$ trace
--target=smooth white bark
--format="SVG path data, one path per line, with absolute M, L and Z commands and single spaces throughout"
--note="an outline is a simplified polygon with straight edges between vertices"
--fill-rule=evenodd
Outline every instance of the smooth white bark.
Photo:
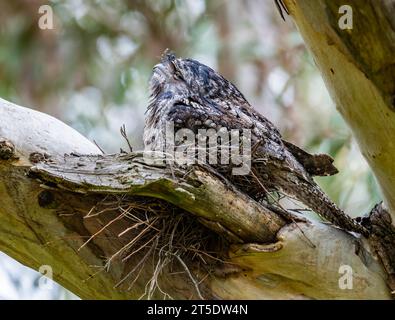
M 95 144 L 91 142 L 75 130 L 64 123 L 53 117 L 48 115 L 28 108 L 22 107 L 0 98 L 0 139 L 8 139 L 14 144 L 18 155 L 23 159 L 28 159 L 30 154 L 34 152 L 46 153 L 55 156 L 61 156 L 66 153 L 74 152 L 84 154 L 100 154 L 101 152 Z
M 208 282 L 212 293 L 221 298 L 228 299 L 313 298 L 317 299 L 332 298 L 361 299 L 386 299 L 391 297 L 385 282 L 385 274 L 378 260 L 371 252 L 367 243 L 350 234 L 328 225 L 317 223 L 298 223 L 289 225 L 280 230 L 277 243 L 271 244 L 249 244 L 233 246 L 230 253 L 232 261 L 245 268 L 243 272 L 227 277 L 212 276 Z M 61 284 L 85 298 L 133 298 L 137 294 L 122 293 L 112 286 L 114 279 L 102 273 L 88 283 L 80 281 L 89 274 L 89 264 L 86 260 L 87 255 L 82 256 L 68 247 L 66 243 L 58 242 L 57 247 L 35 244 L 35 233 L 31 231 L 32 225 L 24 225 L 34 213 L 32 220 L 42 219 L 32 227 L 47 228 L 43 234 L 48 237 L 47 242 L 58 238 L 58 234 L 50 234 L 55 225 L 58 233 L 62 227 L 61 222 L 47 210 L 38 207 L 35 199 L 30 197 L 40 192 L 38 183 L 29 184 L 29 180 L 23 172 L 7 170 L 22 164 L 20 160 L 0 165 L 0 193 L 0 249 L 25 264 L 35 268 L 51 259 L 55 265 L 63 266 L 67 256 L 67 271 L 55 277 Z M 30 152 L 44 152 L 50 155 L 61 155 L 72 152 L 85 153 L 100 153 L 99 149 L 80 134 L 60 121 L 42 113 L 18 106 L 4 100 L 0 100 L 0 139 L 5 139 L 16 145 L 16 152 L 27 166 Z M 352 270 L 353 287 L 349 289 L 339 288 L 339 280 L 342 275 L 339 271 L 342 265 L 350 266 Z M 10 174 L 15 181 L 25 181 L 14 188 L 24 188 L 24 192 L 15 192 L 9 188 Z M 92 252 L 88 256 L 92 265 L 96 259 Z M 18 234 L 13 234 L 12 228 L 18 225 Z M 157 196 L 164 199 L 164 193 Z M 100 288 L 105 288 L 101 292 L 97 293 Z M 216 201 L 214 195 L 210 201 Z M 20 230 L 24 231 L 19 235 Z

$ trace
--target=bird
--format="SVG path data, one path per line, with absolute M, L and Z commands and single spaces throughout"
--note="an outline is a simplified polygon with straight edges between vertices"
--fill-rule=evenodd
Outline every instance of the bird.
M 212 167 L 241 190 L 257 201 L 261 201 L 273 191 L 277 191 L 296 199 L 315 212 L 324 219 L 345 230 L 358 233 L 367 236 L 367 230 L 344 212 L 330 199 L 313 179 L 314 175 L 332 175 L 338 172 L 331 157 L 325 154 L 314 155 L 283 139 L 279 131 L 274 124 L 253 108 L 236 86 L 210 67 L 190 58 L 178 58 L 167 49 L 163 54 L 159 63 L 154 66 L 149 82 L 150 99 L 146 112 L 144 132 L 143 137 L 145 151 L 163 150 L 166 140 L 166 130 L 168 123 L 173 123 L 175 131 L 184 128 L 196 133 L 203 129 L 221 130 L 225 128 L 229 130 L 249 130 L 252 148 L 251 155 L 251 169 L 247 175 L 232 175 L 228 165 L 215 163 Z

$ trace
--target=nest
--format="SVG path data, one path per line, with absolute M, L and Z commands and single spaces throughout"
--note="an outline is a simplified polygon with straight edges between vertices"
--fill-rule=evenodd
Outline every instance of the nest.
M 102 241 L 113 241 L 112 252 L 107 253 L 105 265 L 100 271 L 107 271 L 120 265 L 129 265 L 122 274 L 116 286 L 128 290 L 133 290 L 136 283 L 140 281 L 145 281 L 145 291 L 141 298 L 151 298 L 161 296 L 166 299 L 172 297 L 161 287 L 161 279 L 173 274 L 182 274 L 187 277 L 189 284 L 193 286 L 197 297 L 203 298 L 201 287 L 204 281 L 218 266 L 226 263 L 228 242 L 220 236 L 200 223 L 196 217 L 185 211 L 164 201 L 152 198 L 123 195 L 119 196 L 108 195 L 94 205 L 88 213 L 84 216 L 84 220 L 91 219 L 101 222 L 91 232 L 91 236 L 83 244 L 80 249 L 94 241 L 98 243 Z M 142 274 L 147 274 L 147 267 L 152 270 L 148 279 L 139 279 Z M 138 287 L 142 287 L 140 282 Z

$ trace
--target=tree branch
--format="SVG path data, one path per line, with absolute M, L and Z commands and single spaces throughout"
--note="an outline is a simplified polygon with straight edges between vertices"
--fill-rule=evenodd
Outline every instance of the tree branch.
M 385 271 L 372 253 L 367 241 L 328 225 L 309 221 L 287 224 L 283 217 L 248 198 L 211 172 L 199 167 L 189 172 L 176 169 L 174 180 L 168 168 L 146 164 L 140 154 L 105 156 L 80 154 L 99 154 L 100 150 L 79 134 L 56 119 L 35 111 L 23 108 L 1 100 L 0 105 L 0 138 L 4 155 L 0 161 L 0 249 L 24 264 L 35 269 L 44 264 L 52 266 L 55 280 L 83 298 L 138 298 L 144 294 L 155 270 L 147 267 L 140 270 L 141 275 L 130 288 L 133 277 L 129 280 L 128 275 L 139 267 L 141 259 L 137 257 L 115 264 L 114 252 L 124 247 L 128 240 L 118 236 L 131 225 L 125 220 L 117 220 L 117 216 L 102 216 L 87 220 L 87 213 L 105 198 L 115 194 L 133 196 L 138 206 L 145 205 L 140 199 L 162 199 L 196 216 L 208 227 L 235 243 L 230 247 L 228 263 L 207 275 L 201 270 L 192 270 L 196 279 L 191 279 L 191 272 L 164 273 L 160 280 L 162 291 L 170 294 L 173 298 L 212 297 L 228 299 L 269 298 L 333 298 L 367 299 L 391 298 L 385 282 Z M 350 291 L 339 288 L 339 267 L 348 264 L 353 270 L 353 287 Z M 164 297 L 158 289 L 152 297 Z M 99 236 L 91 237 L 111 223 Z M 195 292 L 198 281 L 202 292 Z M 123 286 L 116 286 L 124 277 Z
M 394 17 L 395 13 L 395 2 L 385 0 L 352 0 L 345 2 L 341 0 L 283 0 L 286 5 L 315 61 L 322 75 L 326 85 L 339 111 L 351 129 L 362 153 L 372 169 L 382 190 L 385 202 L 391 212 L 393 226 L 395 224 L 395 164 L 394 160 L 395 150 L 395 31 Z M 339 9 L 344 3 L 352 7 L 353 23 L 352 29 L 342 30 L 339 26 L 339 19 L 344 14 L 339 14 Z

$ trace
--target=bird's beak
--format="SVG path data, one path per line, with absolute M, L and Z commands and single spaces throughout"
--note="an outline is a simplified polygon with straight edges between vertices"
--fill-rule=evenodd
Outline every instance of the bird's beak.
M 166 63 L 170 62 L 176 59 L 176 57 L 174 53 L 169 49 L 167 47 L 161 56 L 161 63 L 165 64 Z

